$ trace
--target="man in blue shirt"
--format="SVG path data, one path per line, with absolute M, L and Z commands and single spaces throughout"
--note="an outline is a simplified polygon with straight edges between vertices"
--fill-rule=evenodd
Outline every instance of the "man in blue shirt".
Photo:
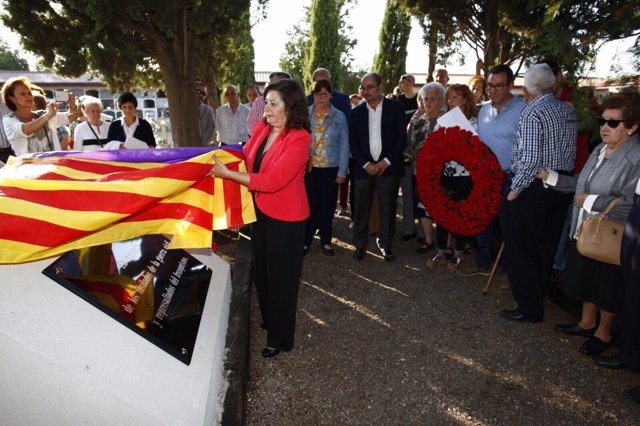
M 505 65 L 498 65 L 490 70 L 487 82 L 487 91 L 491 101 L 480 109 L 478 117 L 478 133 L 480 140 L 488 146 L 496 156 L 502 168 L 506 173 L 503 196 L 510 186 L 511 180 L 509 171 L 511 166 L 512 149 L 516 139 L 518 123 L 521 112 L 526 107 L 526 102 L 521 98 L 514 96 L 512 92 L 515 78 L 512 69 Z M 476 267 L 469 267 L 461 266 L 459 273 L 463 275 L 489 275 L 491 265 L 493 260 L 491 250 L 495 238 L 499 240 L 501 235 L 498 215 L 494 219 L 485 230 L 477 236 L 478 252 L 476 258 Z

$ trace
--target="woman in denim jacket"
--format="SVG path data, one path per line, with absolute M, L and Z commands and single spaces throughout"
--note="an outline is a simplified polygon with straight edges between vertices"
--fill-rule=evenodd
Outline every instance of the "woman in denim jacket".
M 313 83 L 313 93 L 314 103 L 309 108 L 309 116 L 311 124 L 311 138 L 310 157 L 305 182 L 310 211 L 310 216 L 307 224 L 304 248 L 305 255 L 311 244 L 315 231 L 319 229 L 322 252 L 328 256 L 334 256 L 334 251 L 331 245 L 332 233 L 332 223 L 337 200 L 338 186 L 345 181 L 348 171 L 349 148 L 348 133 L 348 125 L 345 115 L 330 104 L 332 90 L 331 83 L 325 79 L 319 79 Z

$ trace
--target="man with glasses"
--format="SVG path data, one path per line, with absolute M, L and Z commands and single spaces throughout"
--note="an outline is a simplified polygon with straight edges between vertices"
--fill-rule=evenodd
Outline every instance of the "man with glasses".
M 202 146 L 210 147 L 215 130 L 215 120 L 214 116 L 215 114 L 213 108 L 204 102 L 208 94 L 208 89 L 207 84 L 201 81 L 196 81 L 196 94 L 199 104 L 199 126 Z
M 478 135 L 481 141 L 487 145 L 496 156 L 505 174 L 505 178 L 503 186 L 503 195 L 504 197 L 511 183 L 510 169 L 511 165 L 512 149 L 516 139 L 519 117 L 526 104 L 524 100 L 512 94 L 515 77 L 510 67 L 501 64 L 494 67 L 490 70 L 487 82 L 487 90 L 490 102 L 482 106 L 478 115 Z M 492 248 L 500 244 L 501 234 L 499 220 L 497 215 L 486 229 L 477 236 L 478 251 L 476 257 L 476 267 L 462 264 L 458 272 L 462 275 L 483 275 L 488 276 L 493 262 Z M 506 262 L 506 256 L 503 256 L 503 266 Z
M 517 305 L 515 309 L 505 309 L 499 312 L 503 318 L 516 321 L 541 322 L 544 316 L 544 300 L 549 282 L 555 253 L 571 196 L 546 187 L 542 181 L 535 178 L 541 169 L 554 170 L 561 174 L 570 175 L 575 165 L 577 130 L 578 124 L 573 108 L 556 98 L 554 94 L 556 82 L 552 69 L 546 64 L 536 64 L 524 73 L 524 94 L 529 103 L 521 112 L 516 139 L 513 149 L 511 169 L 513 175 L 510 189 L 501 207 L 500 216 L 509 263 L 508 274 L 513 295 Z
M 240 103 L 240 93 L 238 87 L 234 85 L 227 85 L 224 95 L 228 103 L 221 106 L 216 110 L 215 121 L 215 126 L 218 137 L 219 145 L 241 144 L 245 142 L 249 139 L 249 135 L 247 131 L 246 122 L 250 110 L 247 106 Z
M 349 139 L 351 151 L 354 161 L 353 177 L 355 181 L 354 186 L 354 243 L 355 247 L 354 260 L 359 261 L 363 259 L 368 242 L 369 217 L 372 206 L 374 190 L 378 192 L 380 218 L 380 225 L 377 242 L 382 255 L 386 261 L 395 260 L 395 255 L 392 251 L 392 239 L 394 235 L 398 191 L 401 178 L 404 174 L 403 152 L 406 144 L 406 129 L 404 125 L 404 108 L 400 102 L 384 98 L 382 78 L 378 73 L 368 73 L 361 80 L 360 90 L 366 102 L 362 103 L 353 109 L 349 118 Z

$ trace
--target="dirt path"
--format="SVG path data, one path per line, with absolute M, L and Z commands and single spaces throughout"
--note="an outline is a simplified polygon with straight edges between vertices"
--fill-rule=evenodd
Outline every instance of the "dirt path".
M 347 218 L 336 218 L 334 230 L 336 257 L 323 256 L 316 239 L 305 261 L 299 299 L 296 348 L 267 361 L 259 355 L 267 337 L 261 329 L 256 299 L 253 292 L 250 332 L 250 377 L 246 421 L 248 425 L 530 425 L 546 424 L 640 425 L 640 407 L 624 399 L 621 391 L 640 383 L 640 376 L 627 371 L 610 371 L 595 366 L 591 359 L 577 352 L 584 338 L 563 336 L 552 331 L 553 324 L 571 321 L 570 315 L 548 301 L 545 322 L 538 324 L 508 322 L 497 315 L 500 308 L 512 308 L 511 291 L 494 288 L 486 297 L 482 293 L 486 277 L 461 277 L 445 270 L 429 271 L 423 266 L 427 256 L 415 254 L 416 241 L 393 240 L 397 261 L 390 263 L 381 259 L 371 238 L 368 253 L 363 262 L 353 262 Z

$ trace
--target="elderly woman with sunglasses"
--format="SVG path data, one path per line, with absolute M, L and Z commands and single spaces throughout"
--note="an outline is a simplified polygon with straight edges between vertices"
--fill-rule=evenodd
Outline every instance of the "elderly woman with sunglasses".
M 581 319 L 577 323 L 557 325 L 553 328 L 558 332 L 589 337 L 580 348 L 580 352 L 586 355 L 598 355 L 611 345 L 611 329 L 616 315 L 622 311 L 624 299 L 623 281 L 620 266 L 603 263 L 583 256 L 576 249 L 575 237 L 581 221 L 604 211 L 615 199 L 620 198 L 607 218 L 623 225 L 627 219 L 633 202 L 635 187 L 640 175 L 640 145 L 637 134 L 640 123 L 640 93 L 620 93 L 605 99 L 601 106 L 600 133 L 603 143 L 596 147 L 578 176 L 567 176 L 543 169 L 537 176 L 554 189 L 567 193 L 575 193 L 567 261 L 567 271 L 561 288 L 569 298 L 583 302 Z M 600 310 L 600 323 L 596 324 L 597 310 Z

